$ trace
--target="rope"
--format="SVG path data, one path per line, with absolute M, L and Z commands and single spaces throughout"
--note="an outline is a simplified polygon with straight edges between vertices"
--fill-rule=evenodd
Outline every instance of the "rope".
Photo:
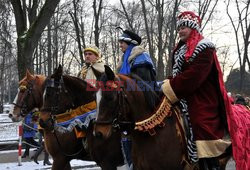
M 36 148 L 40 148 L 40 146 L 37 146 L 29 143 L 25 141 L 23 141 L 23 143 L 33 147 Z
M 33 130 L 37 132 L 38 132 L 38 129 L 32 127 L 24 123 L 22 124 L 27 127 L 28 127 L 28 128 Z

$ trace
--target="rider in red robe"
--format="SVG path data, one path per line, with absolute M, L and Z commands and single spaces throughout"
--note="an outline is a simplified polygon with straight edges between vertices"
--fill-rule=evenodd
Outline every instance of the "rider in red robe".
M 194 154 L 196 153 L 200 161 L 199 162 L 200 166 L 204 167 L 208 166 L 208 169 L 216 168 L 219 169 L 216 157 L 220 156 L 232 144 L 228 136 L 226 125 L 226 113 L 230 111 L 230 103 L 224 86 L 222 74 L 216 54 L 215 45 L 201 35 L 200 26 L 200 18 L 192 12 L 187 11 L 182 13 L 177 19 L 177 27 L 180 40 L 173 54 L 173 77 L 165 80 L 163 86 L 163 91 L 172 104 L 179 104 L 183 113 L 187 115 L 192 129 L 194 143 L 196 144 L 197 149 Z

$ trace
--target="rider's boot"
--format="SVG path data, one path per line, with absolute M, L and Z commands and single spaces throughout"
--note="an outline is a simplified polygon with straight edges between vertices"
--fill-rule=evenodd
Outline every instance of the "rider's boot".
M 213 157 L 214 158 L 202 158 L 199 160 L 199 164 L 200 170 L 220 170 L 220 167 L 219 162 L 217 158 Z

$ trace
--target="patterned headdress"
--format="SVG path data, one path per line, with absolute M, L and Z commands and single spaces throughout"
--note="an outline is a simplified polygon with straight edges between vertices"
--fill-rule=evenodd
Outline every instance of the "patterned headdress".
M 177 30 L 180 26 L 184 26 L 197 30 L 200 34 L 201 32 L 201 21 L 200 17 L 194 14 L 194 13 L 190 11 L 186 11 L 182 13 L 177 17 Z

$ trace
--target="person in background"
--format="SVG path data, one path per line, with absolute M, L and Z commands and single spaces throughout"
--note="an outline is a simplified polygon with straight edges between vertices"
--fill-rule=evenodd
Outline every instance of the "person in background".
M 43 139 L 43 131 L 38 124 L 38 128 L 39 142 L 39 147 L 31 158 L 35 163 L 39 164 L 38 162 L 38 158 L 41 153 L 44 152 L 44 158 L 43 165 L 52 165 L 52 164 L 49 160 L 49 155 L 45 148 L 44 143 L 42 137 Z M 37 123 L 39 119 L 39 112 L 37 109 L 32 115 L 32 121 Z
M 25 143 L 26 141 L 25 147 L 25 151 L 23 155 L 22 154 L 22 158 L 27 158 L 25 157 L 29 156 L 29 151 L 32 145 L 34 147 L 39 147 L 39 145 L 34 139 L 36 132 L 37 125 L 32 121 L 32 117 L 33 111 L 32 111 L 26 115 L 23 123 L 23 136 Z
M 231 147 L 231 141 L 228 135 L 228 130 L 226 120 L 226 116 L 231 112 L 231 104 L 224 86 L 223 78 L 222 74 L 216 53 L 215 45 L 201 34 L 201 20 L 197 15 L 190 11 L 187 11 L 180 14 L 177 19 L 177 30 L 180 40 L 173 52 L 173 75 L 164 81 L 162 88 L 165 95 L 171 104 L 179 105 L 186 126 L 188 130 L 187 132 L 188 154 L 190 161 L 195 164 L 199 164 L 200 169 L 211 170 L 220 170 L 219 163 L 217 158 L 226 151 L 226 149 Z
M 236 94 L 235 99 L 235 104 L 240 104 L 246 106 L 247 106 L 247 103 L 245 99 L 242 95 L 238 94 Z

